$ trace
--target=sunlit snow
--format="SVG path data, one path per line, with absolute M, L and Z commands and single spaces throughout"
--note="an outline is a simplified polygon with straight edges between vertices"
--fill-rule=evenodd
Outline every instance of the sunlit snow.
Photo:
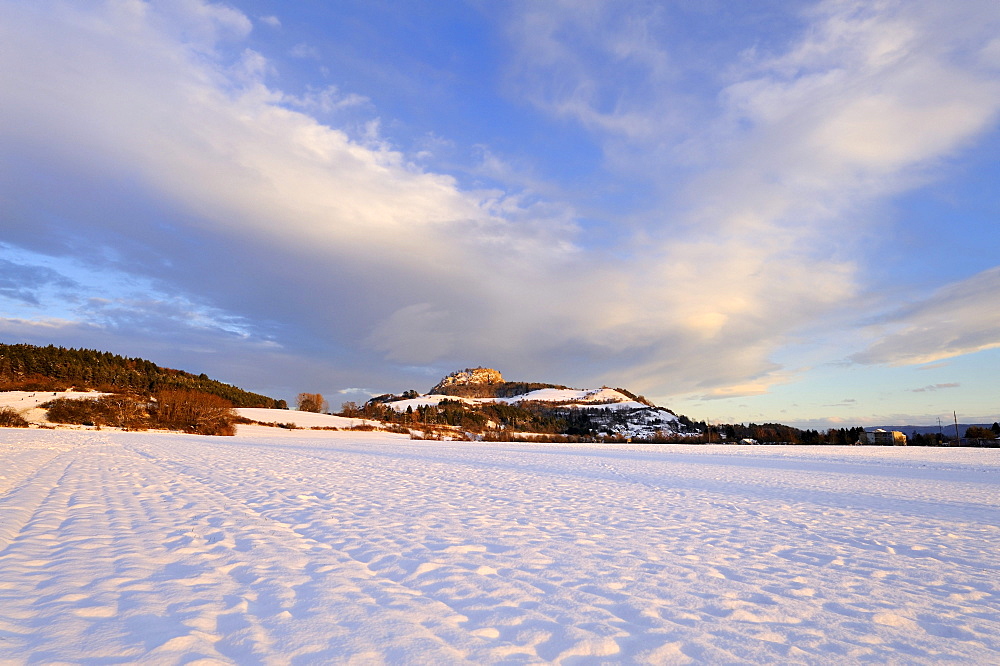
M 394 664 L 517 663 L 997 663 L 1000 659 L 1000 570 L 994 551 L 1000 540 L 1000 455 L 993 449 L 964 449 L 498 444 L 414 441 L 388 433 L 312 431 L 243 426 L 236 438 L 112 431 L 3 429 L 0 436 L 0 663 L 390 663 Z

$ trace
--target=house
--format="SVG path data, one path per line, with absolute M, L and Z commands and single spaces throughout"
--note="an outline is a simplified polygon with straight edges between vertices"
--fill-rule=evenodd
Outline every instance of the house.
M 907 437 L 903 432 L 897 431 L 889 431 L 882 429 L 877 429 L 873 431 L 864 431 L 859 439 L 859 444 L 865 445 L 888 446 L 907 446 Z

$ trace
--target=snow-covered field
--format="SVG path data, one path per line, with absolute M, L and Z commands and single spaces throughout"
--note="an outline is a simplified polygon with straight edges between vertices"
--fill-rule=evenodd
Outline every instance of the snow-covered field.
M 370 424 L 374 422 L 356 418 L 347 418 L 330 414 L 306 412 L 294 410 L 280 410 L 261 408 L 236 408 L 239 415 L 260 423 L 269 423 L 292 424 L 300 428 L 330 428 L 349 429 L 356 426 Z
M 387 433 L 294 431 L 252 426 L 233 438 L 105 431 L 7 429 L 0 432 L 0 663 L 193 663 L 199 660 L 238 664 L 667 663 L 1000 663 L 1000 509 L 1000 450 L 978 449 L 515 445 L 410 441 Z

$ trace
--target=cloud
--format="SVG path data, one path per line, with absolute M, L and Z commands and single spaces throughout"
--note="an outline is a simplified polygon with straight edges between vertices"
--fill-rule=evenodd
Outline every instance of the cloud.
M 911 389 L 911 392 L 917 393 L 928 392 L 952 388 L 956 388 L 962 385 L 959 383 L 938 383 L 940 384 L 930 385 L 921 388 Z
M 555 117 L 576 122 L 603 137 L 606 154 L 620 169 L 639 161 L 641 168 L 649 165 L 643 154 L 658 146 L 673 144 L 689 127 L 692 97 L 679 95 L 677 83 L 684 76 L 669 48 L 658 36 L 669 23 L 664 9 L 643 3 L 620 3 L 597 0 L 581 4 L 570 2 L 540 3 L 521 2 L 510 21 L 507 32 L 515 50 L 508 67 L 506 84 L 516 95 Z M 629 145 L 636 142 L 644 144 L 642 151 L 632 150 Z
M 289 52 L 290 55 L 295 58 L 312 59 L 320 59 L 320 53 L 316 47 L 305 43 L 301 43 L 294 46 Z
M 18 62 L 1 68 L 5 94 L 0 111 L 5 157 L 25 167 L 3 185 L 3 197 L 14 205 L 8 237 L 38 252 L 99 259 L 122 274 L 143 276 L 220 312 L 261 323 L 283 321 L 314 349 L 326 338 L 332 347 L 422 361 L 444 352 L 439 343 L 429 351 L 410 344 L 405 354 L 391 345 L 372 350 L 365 341 L 392 322 L 393 313 L 424 303 L 459 314 L 440 326 L 454 327 L 456 337 L 491 328 L 490 318 L 511 317 L 522 271 L 546 291 L 544 274 L 572 249 L 564 225 L 504 211 L 504 195 L 461 192 L 450 176 L 424 172 L 372 136 L 353 138 L 287 106 L 287 98 L 263 85 L 261 66 L 235 69 L 207 47 L 208 35 L 238 32 L 242 24 L 228 12 L 192 3 L 175 3 L 165 25 L 151 5 L 140 11 L 113 4 L 103 7 L 97 21 L 88 21 L 90 9 L 67 7 L 47 14 L 42 6 L 12 8 L 4 27 L 5 53 Z M 194 43 L 185 40 L 191 23 L 204 23 Z
M 865 350 L 851 356 L 851 362 L 864 365 L 883 364 L 897 366 L 930 363 L 944 359 L 1000 347 L 1000 312 L 991 304 L 1000 302 L 1000 266 L 982 272 L 970 278 L 942 287 L 925 299 L 899 307 L 871 327 L 878 339 Z
M 34 266 L 17 263 L 0 258 L 0 296 L 27 304 L 36 306 L 41 304 L 41 292 L 51 286 L 68 289 L 78 286 L 75 282 L 50 268 L 39 266 Z
M 456 342 L 455 335 L 447 332 L 448 328 L 449 312 L 435 308 L 429 303 L 420 303 L 401 308 L 377 325 L 369 339 L 371 343 L 377 350 L 385 352 L 388 359 L 401 362 L 418 363 L 432 362 L 448 355 L 452 350 Z
M 570 117 L 602 134 L 610 168 L 622 169 L 623 155 L 663 188 L 685 167 L 688 185 L 672 194 L 672 213 L 644 213 L 643 247 L 632 254 L 634 282 L 624 284 L 618 297 L 597 298 L 606 309 L 591 337 L 649 350 L 624 373 L 643 390 L 660 392 L 712 386 L 709 396 L 753 395 L 788 379 L 789 371 L 769 359 L 826 319 L 834 319 L 863 297 L 864 281 L 857 262 L 865 253 L 864 241 L 879 230 L 878 205 L 885 199 L 926 181 L 934 166 L 995 125 L 1000 106 L 1000 83 L 995 69 L 974 64 L 987 49 L 1000 19 L 997 7 L 977 2 L 952 15 L 931 2 L 860 4 L 836 1 L 819 3 L 806 17 L 810 24 L 801 36 L 762 51 L 746 51 L 741 62 L 724 70 L 715 118 L 706 123 L 693 117 L 705 107 L 678 94 L 679 59 L 671 57 L 671 44 L 652 35 L 671 17 L 618 3 L 592 2 L 584 13 L 557 3 L 525 11 L 514 32 L 524 54 L 517 64 L 530 99 L 553 115 Z M 620 54 L 618 77 L 602 76 L 588 65 L 599 55 Z M 641 34 L 636 51 L 622 50 L 619 45 L 626 34 Z M 692 137 L 682 141 L 673 129 L 678 117 Z M 637 86 L 654 99 L 629 96 Z
M 320 114 L 327 114 L 337 111 L 367 106 L 371 103 L 367 97 L 352 93 L 343 93 L 335 86 L 328 86 L 320 90 L 310 89 L 303 94 L 296 96 L 286 94 L 281 96 L 281 100 L 284 105 L 309 113 Z
M 6 4 L 0 30 L 0 148 L 3 160 L 22 167 L 0 180 L 0 197 L 10 211 L 4 241 L 38 252 L 106 265 L 122 284 L 134 279 L 156 286 L 155 296 L 97 294 L 65 329 L 94 340 L 89 331 L 163 330 L 150 346 L 174 335 L 198 348 L 247 346 L 271 359 L 263 366 L 315 374 L 302 359 L 318 357 L 340 386 L 374 386 L 413 366 L 447 371 L 484 362 L 526 379 L 624 384 L 656 397 L 686 392 L 725 397 L 758 394 L 799 371 L 774 360 L 774 354 L 849 306 L 862 289 L 853 240 L 871 231 L 867 206 L 926 179 L 929 167 L 955 153 L 995 122 L 1000 96 L 986 35 L 998 17 L 985 3 L 953 11 L 989 19 L 961 31 L 940 31 L 932 3 L 886 4 L 860 10 L 852 3 L 822 3 L 807 31 L 768 53 L 748 54 L 693 99 L 680 94 L 679 58 L 671 51 L 669 20 L 642 5 L 524 5 L 510 27 L 524 51 L 510 71 L 508 85 L 563 122 L 577 123 L 606 149 L 608 178 L 620 183 L 641 174 L 658 194 L 655 207 L 629 211 L 616 242 L 595 248 L 571 203 L 547 200 L 494 163 L 495 189 L 468 189 L 448 174 L 427 171 L 380 133 L 376 116 L 359 130 L 322 123 L 315 115 L 372 106 L 363 95 L 334 88 L 297 97 L 278 89 L 266 55 L 244 48 L 252 23 L 237 10 L 194 0 L 77 5 L 49 2 Z M 989 317 L 977 314 L 979 333 L 948 348 L 974 350 L 988 336 Z M 931 336 L 919 342 L 913 336 L 890 347 L 940 352 Z

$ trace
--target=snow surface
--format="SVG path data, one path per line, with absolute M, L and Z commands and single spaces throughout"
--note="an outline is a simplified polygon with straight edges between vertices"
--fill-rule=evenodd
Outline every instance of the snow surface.
M 0 663 L 389 663 L 393 664 L 518 663 L 1000 663 L 1000 567 L 994 553 L 1000 538 L 1000 450 L 986 449 L 569 445 L 417 442 L 387 433 L 312 431 L 243 426 L 235 438 L 148 432 L 4 429 L 0 436 Z
M 260 408 L 236 408 L 237 413 L 249 419 L 262 423 L 268 423 L 293 424 L 300 428 L 338 428 L 345 429 L 360 425 L 377 423 L 373 421 L 354 418 L 347 418 L 334 415 L 293 410 L 283 410 Z

